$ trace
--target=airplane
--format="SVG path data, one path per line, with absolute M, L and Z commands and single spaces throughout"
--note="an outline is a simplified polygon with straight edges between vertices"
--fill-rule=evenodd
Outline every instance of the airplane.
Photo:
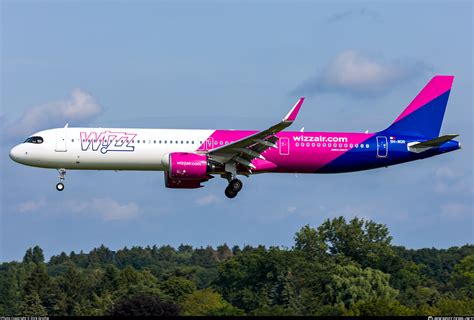
M 37 132 L 10 150 L 10 159 L 28 166 L 58 169 L 59 181 L 56 186 L 57 191 L 63 191 L 66 170 L 136 170 L 164 171 L 165 186 L 169 188 L 190 189 L 203 187 L 203 183 L 218 175 L 229 181 L 224 194 L 229 198 L 235 198 L 244 185 L 237 175 L 250 177 L 255 174 L 268 173 L 342 173 L 380 168 L 435 156 L 462 148 L 460 142 L 453 140 L 457 134 L 439 135 L 454 76 L 436 75 L 429 82 L 389 127 L 382 131 L 371 133 L 319 132 L 283 131 L 294 122 L 305 98 L 300 98 L 282 121 L 262 131 L 230 130 L 99 128 L 64 127 Z

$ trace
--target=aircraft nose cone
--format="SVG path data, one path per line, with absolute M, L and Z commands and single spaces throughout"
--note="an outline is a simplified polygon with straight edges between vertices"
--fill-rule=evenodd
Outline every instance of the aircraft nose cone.
M 17 162 L 20 160 L 21 154 L 19 146 L 16 146 L 12 148 L 9 153 L 10 158 L 14 161 Z

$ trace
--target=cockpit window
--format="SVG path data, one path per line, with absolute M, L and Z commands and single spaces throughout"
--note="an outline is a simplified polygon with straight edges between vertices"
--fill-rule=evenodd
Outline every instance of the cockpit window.
M 32 136 L 34 137 L 30 137 L 25 140 L 25 143 L 32 143 L 39 144 L 43 143 L 43 138 L 39 136 Z

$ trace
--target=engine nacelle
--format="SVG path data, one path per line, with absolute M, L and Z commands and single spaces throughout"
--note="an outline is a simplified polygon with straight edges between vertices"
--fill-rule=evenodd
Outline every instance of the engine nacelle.
M 169 173 L 165 171 L 164 176 L 165 181 L 165 185 L 167 188 L 188 189 L 193 189 L 203 187 L 201 184 L 202 180 L 191 180 L 173 179 L 169 177 Z
M 193 153 L 177 152 L 175 153 L 170 153 L 169 155 L 165 155 L 162 160 L 162 163 L 168 173 L 169 178 L 173 179 L 184 180 L 194 180 L 203 181 L 208 180 L 210 176 L 208 173 L 208 160 L 206 155 L 201 155 Z

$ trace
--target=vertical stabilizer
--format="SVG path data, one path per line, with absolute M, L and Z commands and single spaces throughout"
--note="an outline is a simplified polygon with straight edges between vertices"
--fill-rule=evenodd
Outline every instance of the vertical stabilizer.
M 438 137 L 440 131 L 454 76 L 439 75 L 432 78 L 430 82 L 428 83 L 408 106 L 384 132 L 391 135 L 403 134 L 406 135 L 420 136 L 430 138 Z

